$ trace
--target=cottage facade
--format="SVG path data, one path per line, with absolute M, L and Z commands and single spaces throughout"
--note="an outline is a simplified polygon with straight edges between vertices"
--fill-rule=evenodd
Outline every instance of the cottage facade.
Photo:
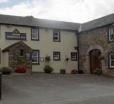
M 7 16 L 1 15 L 0 18 L 1 25 L 0 26 L 0 51 L 1 49 L 0 56 L 0 67 L 6 66 L 11 67 L 15 70 L 16 67 L 20 65 L 22 60 L 19 59 L 23 58 L 21 57 L 26 58 L 26 62 L 28 69 L 29 72 L 43 72 L 43 69 L 46 64 L 45 57 L 50 57 L 50 61 L 48 64 L 52 67 L 53 67 L 55 73 L 59 73 L 61 69 L 66 69 L 66 73 L 70 73 L 72 69 L 78 69 L 78 64 L 77 51 L 76 46 L 77 48 L 77 33 L 75 29 L 78 24 L 73 24 L 73 25 L 69 23 L 59 22 L 44 20 L 45 21 L 35 19 L 32 17 L 21 17 Z M 6 19 L 8 18 L 9 20 Z M 52 25 L 49 24 L 51 23 Z
M 114 75 L 113 69 L 114 67 L 114 49 L 113 51 L 114 43 L 113 44 L 114 36 L 114 31 L 113 22 L 114 14 L 112 14 L 99 19 L 98 19 L 82 24 L 66 22 L 54 21 L 39 19 L 30 16 L 26 17 L 11 16 L 5 15 L 0 15 L 0 67 L 6 66 L 11 67 L 14 69 L 19 65 L 20 65 L 22 60 L 20 60 L 22 57 L 25 58 L 27 67 L 28 68 L 28 72 L 43 72 L 43 68 L 47 63 L 45 59 L 46 57 L 50 57 L 50 61 L 48 64 L 52 67 L 53 67 L 55 73 L 59 73 L 61 69 L 65 69 L 67 73 L 69 73 L 74 69 L 78 70 L 82 70 L 86 73 L 90 73 L 93 74 L 96 69 L 100 69 L 105 74 Z

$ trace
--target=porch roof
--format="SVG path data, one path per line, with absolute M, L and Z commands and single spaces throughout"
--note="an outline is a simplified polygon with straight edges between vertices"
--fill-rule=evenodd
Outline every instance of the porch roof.
M 32 51 L 32 48 L 30 47 L 22 41 L 18 41 L 20 42 L 17 42 L 3 49 L 2 52 L 8 52 L 12 47 L 21 45 L 25 45 L 28 49 Z

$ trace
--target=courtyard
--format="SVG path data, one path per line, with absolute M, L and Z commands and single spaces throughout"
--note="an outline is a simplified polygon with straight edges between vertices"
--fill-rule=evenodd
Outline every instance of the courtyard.
M 38 74 L 26 75 L 17 75 L 3 76 L 2 81 L 2 99 L 0 103 L 1 104 L 114 104 L 114 78 L 110 78 L 102 76 L 92 75 L 72 75 L 68 74 L 64 75 L 56 74 L 50 74 L 36 73 Z

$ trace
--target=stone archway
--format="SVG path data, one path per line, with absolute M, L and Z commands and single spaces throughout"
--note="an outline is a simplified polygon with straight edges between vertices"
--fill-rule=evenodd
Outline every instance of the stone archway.
M 102 63 L 100 58 L 101 54 L 101 51 L 98 49 L 94 49 L 89 52 L 90 64 L 90 73 L 93 74 L 94 74 L 94 73 L 97 68 L 101 70 L 102 70 Z
M 18 41 L 20 42 L 17 42 L 7 47 L 2 51 L 4 52 L 8 52 L 8 57 L 9 67 L 12 67 L 14 70 L 15 72 L 16 67 L 20 66 L 24 66 L 23 65 L 27 67 L 27 72 L 31 72 L 32 67 L 32 63 L 31 58 L 32 48 L 30 47 L 22 41 Z
M 94 44 L 96 45 L 90 45 L 86 52 L 85 57 L 85 62 L 83 63 L 84 67 L 86 73 L 91 73 L 90 70 L 90 56 L 89 55 L 90 51 L 95 50 L 93 49 L 97 49 L 100 50 L 101 54 L 101 56 L 104 56 L 105 52 L 104 54 L 104 50 L 100 45 Z M 105 61 L 103 60 L 101 60 L 102 69 L 102 73 L 105 69 Z

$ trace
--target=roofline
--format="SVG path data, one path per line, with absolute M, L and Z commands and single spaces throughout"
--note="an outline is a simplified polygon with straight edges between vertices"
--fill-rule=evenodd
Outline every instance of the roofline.
M 109 25 L 114 23 L 114 22 L 111 23 L 101 24 L 101 26 L 97 25 L 101 23 L 98 22 L 96 26 L 94 26 L 90 28 L 90 27 L 83 29 L 84 24 L 85 25 L 90 25 L 88 24 L 93 22 L 94 23 L 96 21 L 99 21 L 101 18 L 101 20 L 105 18 L 108 18 L 109 16 L 113 16 L 114 14 L 110 14 L 96 19 L 83 23 L 78 23 L 68 22 L 55 20 L 45 19 L 35 18 L 32 16 L 22 16 L 8 15 L 0 14 L 2 16 L 3 16 L 18 17 L 27 20 L 25 19 L 30 19 L 32 22 L 32 20 L 32 17 L 34 21 L 33 21 L 34 22 L 35 22 L 35 19 L 37 23 L 37 19 L 38 20 L 40 21 L 41 19 L 43 22 L 43 20 L 47 22 L 55 22 L 64 23 L 68 23 L 70 27 L 71 24 L 74 25 L 73 28 L 69 28 L 69 27 L 62 28 L 62 25 L 59 29 L 59 26 L 56 27 L 58 28 L 54 27 L 54 28 L 50 26 L 48 27 L 47 25 L 46 28 L 44 24 L 44 26 L 38 26 L 38 24 L 36 24 L 36 26 L 35 25 L 34 23 L 33 23 L 34 24 L 18 24 L 17 22 L 17 25 L 14 21 L 14 23 L 10 23 L 10 22 L 8 23 L 6 22 L 7 23 L 3 22 L 4 23 L 1 22 L 0 24 L 5 25 L 9 25 L 24 26 L 31 27 L 37 27 L 51 29 L 57 29 L 64 30 L 73 31 L 77 31 L 78 29 L 79 32 L 83 32 L 92 30 L 98 28 L 106 26 L 104 25 Z M 74 28 L 75 26 L 76 24 L 76 28 Z

